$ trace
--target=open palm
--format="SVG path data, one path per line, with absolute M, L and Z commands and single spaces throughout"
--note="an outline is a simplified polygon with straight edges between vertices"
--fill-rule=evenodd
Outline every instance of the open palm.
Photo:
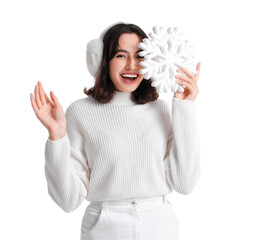
M 57 98 L 51 90 L 50 95 L 52 101 L 49 99 L 42 86 L 41 82 L 37 82 L 39 83 L 35 86 L 35 88 L 34 92 L 35 98 L 31 92 L 30 97 L 30 98 L 33 109 L 37 117 L 41 122 L 48 130 L 53 136 L 54 133 L 56 139 L 64 136 L 65 135 L 66 127 L 66 120 L 64 112 Z

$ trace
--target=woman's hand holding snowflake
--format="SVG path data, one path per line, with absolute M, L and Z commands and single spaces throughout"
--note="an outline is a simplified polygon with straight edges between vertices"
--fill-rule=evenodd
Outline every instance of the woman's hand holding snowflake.
M 185 91 L 181 93 L 177 91 L 174 93 L 174 97 L 178 99 L 186 100 L 190 100 L 194 101 L 197 96 L 199 92 L 199 90 L 197 86 L 197 81 L 199 77 L 200 73 L 200 67 L 201 63 L 199 62 L 196 67 L 197 73 L 196 75 L 191 72 L 187 69 L 183 67 L 181 67 L 181 69 L 187 76 L 176 75 L 177 80 L 176 81 L 178 84 L 186 86 L 184 90 Z

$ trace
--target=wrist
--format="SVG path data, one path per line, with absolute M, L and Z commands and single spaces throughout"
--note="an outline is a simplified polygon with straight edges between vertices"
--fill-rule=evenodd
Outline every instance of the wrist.
M 66 131 L 64 129 L 63 131 L 57 132 L 49 131 L 49 139 L 52 140 L 52 141 L 57 140 L 64 137 L 66 135 Z

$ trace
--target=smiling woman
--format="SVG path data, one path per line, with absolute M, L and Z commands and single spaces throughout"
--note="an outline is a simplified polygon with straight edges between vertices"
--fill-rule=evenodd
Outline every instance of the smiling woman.
M 189 194 L 194 188 L 199 178 L 200 173 L 199 152 L 199 145 L 195 115 L 195 106 L 193 101 L 174 98 L 172 102 L 172 109 L 167 101 L 158 98 L 157 88 L 151 87 L 151 80 L 144 80 L 139 71 L 141 69 L 138 44 L 146 35 L 137 25 L 120 23 L 107 30 L 103 38 L 103 51 L 94 87 L 87 91 L 88 97 L 79 99 L 70 104 L 65 114 L 57 97 L 51 92 L 52 103 L 39 82 L 35 89 L 35 99 L 31 94 L 31 102 L 37 117 L 49 131 L 49 137 L 46 142 L 45 151 L 45 173 L 49 196 L 66 212 L 71 212 L 80 206 L 84 199 L 90 202 L 85 212 L 81 225 L 81 240 L 115 240 L 119 239 L 134 240 L 178 240 L 178 220 L 170 203 L 165 196 L 174 190 L 182 194 Z M 196 85 L 197 76 L 191 76 L 183 80 L 188 82 L 191 94 L 196 89 L 190 86 Z
M 117 67 L 113 65 L 122 65 L 124 68 L 124 63 L 126 70 L 128 69 L 133 65 L 128 62 L 131 61 L 135 61 L 136 58 L 139 59 L 143 60 L 144 59 L 137 54 L 141 51 L 140 50 L 136 51 L 134 56 L 134 60 L 131 59 L 131 55 L 130 54 L 127 50 L 122 49 L 118 49 L 115 58 L 124 58 L 122 59 L 127 61 L 125 63 L 123 61 L 122 63 L 117 60 L 112 59 L 110 62 L 110 76 L 112 80 L 116 87 L 116 83 L 113 79 L 113 77 L 111 74 L 113 68 Z M 135 83 L 139 76 L 139 70 L 133 73 L 126 73 L 120 74 L 120 75 L 125 83 L 130 84 L 131 84 Z M 132 41 L 132 39 L 129 40 L 129 38 L 135 38 L 135 37 L 139 39 L 140 38 L 136 35 L 137 36 L 133 36 L 133 34 L 122 34 L 119 40 L 119 46 L 126 45 L 127 43 L 127 47 L 128 49 L 128 44 L 133 42 Z M 140 61 L 141 60 L 137 61 L 136 61 L 134 68 L 137 69 L 141 69 L 140 64 L 139 66 Z M 140 75 L 143 77 L 140 77 L 140 82 L 143 80 L 144 76 L 145 75 Z M 121 52 L 125 54 L 117 54 Z M 133 40 L 134 43 L 136 41 L 134 40 Z M 137 65 L 138 63 L 138 66 L 135 66 Z
M 143 75 L 139 74 L 139 70 L 143 68 L 138 64 L 143 60 L 138 53 L 142 50 L 138 47 L 138 43 L 142 41 L 142 39 L 147 37 L 144 31 L 136 25 L 120 23 L 113 26 L 107 30 L 103 38 L 103 51 L 100 66 L 96 75 L 94 86 L 88 90 L 85 87 L 84 93 L 92 96 L 98 101 L 102 103 L 109 103 L 113 98 L 115 94 L 115 91 L 125 92 L 129 92 L 133 101 L 138 104 L 144 104 L 148 102 L 155 101 L 159 96 L 155 87 L 151 86 L 152 81 L 151 79 L 145 80 Z
M 138 44 L 141 40 L 139 36 L 135 33 L 129 34 L 130 33 L 125 33 L 120 36 L 119 41 L 119 48 L 116 53 L 113 59 L 110 60 L 109 67 L 110 69 L 109 74 L 110 78 L 118 91 L 129 92 L 135 91 L 140 84 L 144 77 L 144 75 L 140 75 L 138 71 L 142 68 L 139 64 L 142 59 L 138 54 L 139 51 Z

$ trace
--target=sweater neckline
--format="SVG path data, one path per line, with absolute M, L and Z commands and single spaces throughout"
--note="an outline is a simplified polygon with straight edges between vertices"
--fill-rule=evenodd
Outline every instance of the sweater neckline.
M 131 105 L 135 105 L 136 103 L 131 99 L 132 93 L 133 92 L 124 92 L 116 90 L 115 90 L 113 98 L 109 103 L 109 104 L 116 105 L 126 105 L 130 106 Z
M 115 90 L 113 97 L 110 102 L 106 103 L 101 103 L 99 102 L 94 98 L 92 96 L 88 95 L 88 99 L 90 99 L 90 101 L 94 102 L 104 107 L 108 106 L 108 107 L 110 106 L 117 109 L 122 108 L 126 110 L 127 108 L 131 107 L 132 110 L 132 106 L 135 106 L 135 109 L 144 109 L 150 106 L 151 103 L 154 103 L 154 100 L 153 102 L 149 102 L 145 104 L 138 104 L 134 101 L 131 99 L 132 93 L 133 92 L 125 92 L 117 91 Z

